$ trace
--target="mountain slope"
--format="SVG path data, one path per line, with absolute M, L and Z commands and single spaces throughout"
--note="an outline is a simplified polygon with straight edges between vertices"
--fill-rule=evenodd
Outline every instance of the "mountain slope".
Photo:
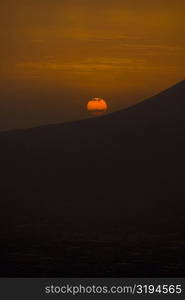
M 2 184 L 1 193 L 5 206 L 4 217 L 8 214 L 20 222 L 24 218 L 34 222 L 44 218 L 52 227 L 54 223 L 68 224 L 74 228 L 88 225 L 96 231 L 100 224 L 104 228 L 126 223 L 158 222 L 158 218 L 166 217 L 181 214 L 184 210 L 184 179 L 185 163 L 184 159 L 185 143 L 185 80 L 169 89 L 128 109 L 97 118 L 58 125 L 50 125 L 26 130 L 7 132 L 0 135 L 2 153 L 1 158 L 1 180 Z

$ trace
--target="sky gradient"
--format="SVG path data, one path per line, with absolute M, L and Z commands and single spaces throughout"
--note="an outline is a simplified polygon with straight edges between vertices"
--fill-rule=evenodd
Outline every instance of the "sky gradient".
M 101 97 L 106 99 L 111 111 L 126 107 L 144 99 L 184 79 L 185 63 L 185 34 L 184 30 L 185 2 L 181 0 L 131 0 L 127 1 L 117 0 L 19 0 L 2 0 L 0 4 L 0 14 L 1 24 L 0 31 L 1 43 L 0 52 L 1 56 L 0 79 L 0 130 L 7 129 L 29 127 L 43 124 L 68 121 L 82 118 L 88 116 L 85 110 L 86 102 L 94 97 Z

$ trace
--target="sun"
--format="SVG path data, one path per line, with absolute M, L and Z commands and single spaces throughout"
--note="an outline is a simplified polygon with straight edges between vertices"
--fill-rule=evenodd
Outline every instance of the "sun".
M 93 115 L 101 115 L 107 112 L 108 108 L 107 102 L 104 99 L 100 98 L 94 98 L 89 101 L 88 102 L 86 107 L 88 112 L 92 114 Z

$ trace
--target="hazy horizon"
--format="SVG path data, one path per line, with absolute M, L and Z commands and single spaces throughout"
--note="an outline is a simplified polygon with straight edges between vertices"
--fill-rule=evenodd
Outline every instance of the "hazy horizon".
M 185 4 L 180 1 L 148 1 L 144 0 L 124 2 L 120 0 L 111 1 L 83 0 L 52 0 L 19 0 L 15 2 L 10 0 L 0 2 L 0 12 L 2 25 L 0 30 L 1 40 L 1 47 L 0 51 L 2 60 L 0 74 L 0 130 L 31 127 L 43 124 L 65 122 L 88 117 L 85 108 L 87 101 L 94 97 L 100 97 L 107 100 L 110 112 L 130 106 L 162 91 L 184 79 L 185 60 L 184 23 Z

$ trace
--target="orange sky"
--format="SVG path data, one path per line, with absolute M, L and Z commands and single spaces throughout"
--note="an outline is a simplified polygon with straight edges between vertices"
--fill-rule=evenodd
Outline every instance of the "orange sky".
M 185 64 L 185 41 L 184 22 L 185 2 L 181 0 L 132 0 L 126 1 L 116 0 L 0 0 L 0 10 L 1 26 L 0 30 L 1 44 L 0 52 L 1 56 L 0 81 L 0 129 L 4 129 L 35 126 L 41 124 L 71 120 L 85 117 L 84 109 L 87 101 L 93 97 L 101 97 L 107 99 L 111 111 L 125 107 L 150 96 L 184 78 Z

